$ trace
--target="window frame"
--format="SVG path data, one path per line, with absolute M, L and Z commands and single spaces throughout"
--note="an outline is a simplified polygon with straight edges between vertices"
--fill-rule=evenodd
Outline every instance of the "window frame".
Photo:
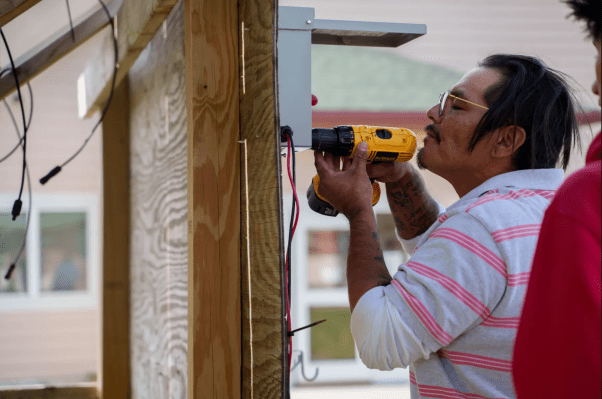
M 29 203 L 28 194 L 24 194 L 22 198 L 24 206 L 22 214 L 29 213 L 31 218 L 27 238 L 26 254 L 27 262 L 26 272 L 27 280 L 27 290 L 23 293 L 0 293 L 0 313 L 29 311 L 66 310 L 81 310 L 98 308 L 99 297 L 100 239 L 99 201 L 97 195 L 89 194 L 72 194 L 68 193 L 46 194 L 33 193 L 32 200 L 32 210 L 28 209 Z M 81 291 L 51 292 L 41 292 L 41 245 L 40 214 L 49 212 L 81 212 L 86 214 L 86 290 Z M 0 193 L 0 213 L 10 213 L 12 204 L 17 197 L 18 193 Z
M 349 225 L 347 220 L 342 214 L 335 217 L 323 216 L 311 210 L 304 198 L 300 198 L 300 215 L 292 245 L 291 292 L 292 306 L 291 311 L 292 330 L 311 323 L 311 307 L 334 307 L 349 308 L 347 287 L 327 288 L 309 288 L 307 274 L 308 248 L 308 232 L 322 229 L 330 231 L 334 230 L 349 231 Z M 299 354 L 299 350 L 303 352 L 303 357 L 306 376 L 310 379 L 315 374 L 315 370 L 319 369 L 318 378 L 313 382 L 320 383 L 405 383 L 409 383 L 409 369 L 396 369 L 392 371 L 384 371 L 369 369 L 362 363 L 357 348 L 354 343 L 355 359 L 315 360 L 311 358 L 311 332 L 308 328 L 293 335 L 293 352 L 292 361 L 294 366 Z M 290 219 L 292 195 L 284 195 L 284 203 L 285 237 L 288 237 L 288 225 L 286 221 Z M 301 377 L 300 366 L 291 372 L 290 380 L 293 386 L 308 383 Z M 378 204 L 374 208 L 375 214 L 390 213 L 387 201 L 383 194 Z M 397 269 L 397 265 L 392 265 L 390 261 L 386 264 L 392 275 Z M 393 259 L 391 251 L 385 251 L 385 260 Z

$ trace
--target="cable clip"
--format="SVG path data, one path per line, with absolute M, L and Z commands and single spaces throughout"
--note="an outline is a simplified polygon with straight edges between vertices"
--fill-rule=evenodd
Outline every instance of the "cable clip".
M 295 333 L 315 326 L 320 324 L 326 321 L 326 319 L 324 319 L 310 324 L 306 326 L 296 329 L 287 333 L 287 336 L 290 337 L 294 336 Z

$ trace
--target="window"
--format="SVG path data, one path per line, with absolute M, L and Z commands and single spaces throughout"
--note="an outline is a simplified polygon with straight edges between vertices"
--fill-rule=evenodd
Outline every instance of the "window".
M 301 212 L 293 244 L 292 263 L 292 310 L 291 322 L 294 329 L 325 319 L 327 321 L 312 328 L 296 333 L 293 338 L 293 365 L 300 351 L 303 352 L 306 375 L 313 376 L 316 368 L 320 369 L 316 383 L 339 382 L 385 382 L 396 383 L 407 382 L 409 377 L 408 370 L 381 371 L 368 369 L 361 361 L 351 334 L 350 325 L 351 316 L 349 308 L 346 277 L 346 267 L 349 242 L 348 222 L 342 215 L 334 218 L 317 214 L 308 208 L 307 201 L 300 200 Z M 395 234 L 395 226 L 387 204 L 386 198 L 382 198 L 375 208 L 381 245 L 387 265 L 392 276 L 396 271 L 398 266 L 410 257 L 403 253 L 399 242 Z M 296 384 L 304 382 L 298 370 L 291 372 L 291 383 Z M 290 199 L 285 199 L 285 215 L 290 215 Z
M 92 308 L 98 305 L 97 290 L 99 259 L 98 236 L 98 206 L 97 197 L 90 195 L 54 195 L 34 194 L 29 225 L 23 253 L 10 279 L 4 279 L 4 275 L 23 245 L 26 228 L 27 213 L 23 213 L 13 222 L 10 213 L 15 196 L 1 194 L 0 199 L 0 269 L 2 276 L 0 283 L 0 311 L 14 311 L 48 309 L 83 308 Z M 28 198 L 23 198 L 24 207 L 27 212 Z

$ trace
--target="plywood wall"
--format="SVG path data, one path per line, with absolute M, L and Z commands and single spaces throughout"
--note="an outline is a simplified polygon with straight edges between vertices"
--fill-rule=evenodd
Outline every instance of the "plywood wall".
M 131 380 L 133 398 L 185 398 L 187 389 L 187 174 L 184 33 L 184 6 L 181 0 L 172 11 L 165 24 L 141 55 L 129 74 L 130 90 L 131 180 L 131 261 L 130 282 Z

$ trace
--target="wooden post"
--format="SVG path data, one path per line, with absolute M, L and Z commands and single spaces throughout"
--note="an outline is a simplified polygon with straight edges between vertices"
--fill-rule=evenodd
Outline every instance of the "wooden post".
M 188 338 L 189 398 L 282 398 L 283 391 L 285 347 L 281 273 L 282 251 L 281 195 L 278 121 L 276 107 L 276 1 L 237 0 L 186 0 L 185 6 L 189 189 L 189 334 Z M 251 270 L 251 291 L 246 279 L 249 261 Z M 245 144 L 248 150 L 246 159 L 242 150 Z M 246 226 L 247 206 L 250 224 Z M 249 327 L 252 322 L 252 341 Z M 250 250 L 247 254 L 247 238 Z
M 189 398 L 240 398 L 241 388 L 240 229 L 239 114 L 238 0 L 185 0 L 185 38 L 188 144 L 188 221 L 189 280 L 188 389 Z
M 244 192 L 242 201 L 249 201 L 249 237 L 250 255 L 247 259 L 246 245 L 243 245 L 242 265 L 246 268 L 250 258 L 251 281 L 249 294 L 248 272 L 243 272 L 243 398 L 285 398 L 283 388 L 288 382 L 286 335 L 287 328 L 283 315 L 284 281 L 281 269 L 284 261 L 283 255 L 282 196 L 280 161 L 280 131 L 277 107 L 277 52 L 276 48 L 277 28 L 277 1 L 242 0 L 240 4 L 239 17 L 242 64 L 241 69 L 241 101 L 240 105 L 241 137 L 248 142 L 248 198 Z
M 129 193 L 130 171 L 129 103 L 128 96 L 128 82 L 125 78 L 115 90 L 113 97 L 103 121 L 103 163 L 104 191 L 103 199 L 104 215 L 103 242 L 103 285 L 102 332 L 101 389 L 103 398 L 130 398 L 129 297 L 130 227 L 130 197 Z

